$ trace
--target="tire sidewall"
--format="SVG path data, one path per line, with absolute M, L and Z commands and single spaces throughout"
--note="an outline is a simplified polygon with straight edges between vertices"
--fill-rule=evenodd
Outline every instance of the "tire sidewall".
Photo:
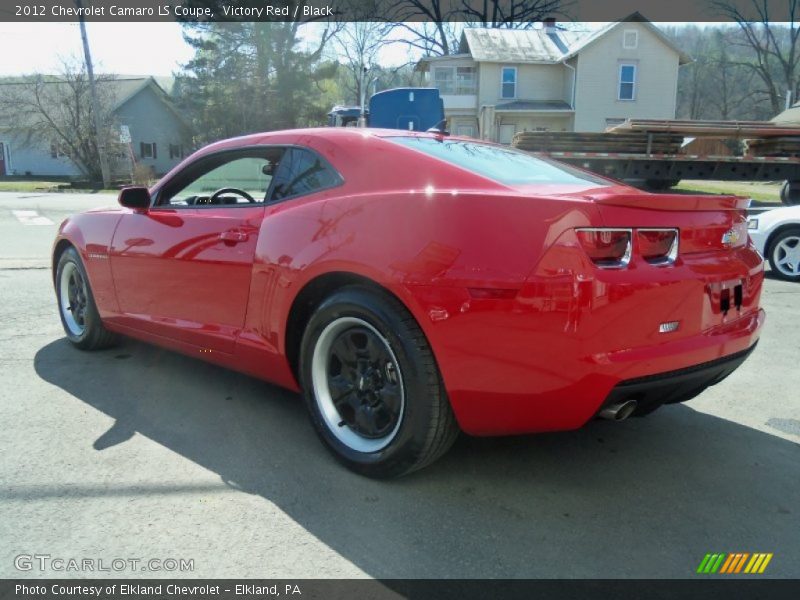
M 426 367 L 426 358 L 417 345 L 413 332 L 387 300 L 379 294 L 367 289 L 354 287 L 340 291 L 324 301 L 310 319 L 302 340 L 300 362 L 300 377 L 305 399 L 313 425 L 323 441 L 333 452 L 336 457 L 352 469 L 371 476 L 381 477 L 403 472 L 413 465 L 416 457 L 425 447 L 431 418 L 430 389 L 431 374 Z M 398 363 L 404 387 L 404 408 L 399 429 L 390 443 L 379 451 L 368 453 L 356 451 L 339 440 L 330 430 L 320 411 L 314 392 L 311 370 L 313 352 L 321 333 L 328 324 L 342 317 L 354 317 L 362 319 L 371 325 L 388 341 Z
M 82 261 L 74 248 L 69 248 L 62 253 L 59 259 L 56 272 L 55 285 L 59 315 L 63 328 L 68 339 L 76 345 L 81 345 L 87 342 L 90 337 L 99 324 L 99 314 L 96 308 L 88 277 Z M 72 334 L 64 318 L 63 309 L 61 302 L 61 287 L 62 273 L 67 263 L 71 263 L 75 265 L 84 281 L 86 286 L 87 300 L 87 307 L 83 332 L 79 335 Z
M 768 254 L 768 259 L 771 269 L 777 277 L 784 280 L 798 282 L 800 281 L 800 275 L 796 276 L 787 275 L 780 270 L 777 265 L 777 260 L 775 256 L 778 244 L 786 238 L 789 237 L 796 237 L 800 238 L 800 228 L 791 228 L 783 231 L 770 242 Z

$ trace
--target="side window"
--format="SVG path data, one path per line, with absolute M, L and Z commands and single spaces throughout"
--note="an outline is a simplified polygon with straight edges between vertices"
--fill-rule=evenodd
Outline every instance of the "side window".
M 278 149 L 260 151 L 260 156 L 236 154 L 213 157 L 194 168 L 190 167 L 185 177 L 175 182 L 175 188 L 167 191 L 159 204 L 177 207 L 184 206 L 227 205 L 248 205 L 254 203 L 263 203 L 272 179 L 273 173 L 283 151 Z M 226 188 L 230 190 L 215 196 L 216 192 Z
M 501 82 L 501 98 L 506 99 L 511 99 L 516 98 L 516 93 L 517 71 L 516 67 L 503 67 L 501 73 L 502 73 Z
M 279 200 L 285 198 L 313 193 L 317 191 L 337 185 L 340 181 L 339 175 L 317 155 L 310 151 L 298 148 L 288 148 L 285 153 L 275 174 L 270 200 Z
M 636 65 L 632 64 L 621 64 L 619 71 L 619 87 L 618 100 L 635 100 Z
M 147 158 L 157 159 L 157 146 L 155 142 L 150 143 L 140 142 L 140 158 L 144 159 Z

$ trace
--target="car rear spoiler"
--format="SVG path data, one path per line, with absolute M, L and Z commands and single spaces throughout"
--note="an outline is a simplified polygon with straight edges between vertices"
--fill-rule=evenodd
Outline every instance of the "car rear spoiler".
M 732 195 L 675 194 L 623 193 L 610 193 L 595 192 L 582 196 L 598 204 L 669 211 L 707 211 L 730 210 L 744 210 L 748 208 L 751 201 L 749 198 Z

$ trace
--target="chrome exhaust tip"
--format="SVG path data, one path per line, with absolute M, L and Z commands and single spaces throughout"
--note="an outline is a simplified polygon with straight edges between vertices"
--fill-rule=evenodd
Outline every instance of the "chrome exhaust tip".
M 635 410 L 638 404 L 636 400 L 627 400 L 622 402 L 613 404 L 605 407 L 599 412 L 599 416 L 602 418 L 615 421 L 621 421 L 627 419 Z

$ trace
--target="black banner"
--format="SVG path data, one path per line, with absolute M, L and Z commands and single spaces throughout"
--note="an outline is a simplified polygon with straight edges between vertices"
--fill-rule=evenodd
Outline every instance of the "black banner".
M 395 21 L 416 22 L 429 21 L 472 22 L 487 11 L 485 0 L 78 0 L 4 0 L 0 9 L 0 22 L 51 22 L 74 21 L 81 16 L 88 21 L 102 22 L 215 21 L 307 21 L 328 20 L 344 22 L 355 21 Z M 720 2 L 705 2 L 701 0 L 547 0 L 496 0 L 496 4 L 489 1 L 490 12 L 506 21 L 524 22 L 548 17 L 566 21 L 593 22 L 617 20 L 638 12 L 651 21 L 662 22 L 729 21 L 731 12 L 722 8 L 737 9 L 746 19 L 760 21 L 766 13 L 773 21 L 786 21 L 790 16 L 789 4 L 792 0 L 724 0 Z
M 704 579 L 700 577 L 690 580 L 369 580 L 249 580 L 119 580 L 107 579 L 85 580 L 75 579 L 53 580 L 0 580 L 0 600 L 88 600 L 268 600 L 274 598 L 292 599 L 425 600 L 482 600 L 490 598 L 500 600 L 528 600 L 532 598 L 582 600 L 611 600 L 628 598 L 667 599 L 694 599 L 721 598 L 786 600 L 800 598 L 800 580 L 784 580 L 752 578 Z

